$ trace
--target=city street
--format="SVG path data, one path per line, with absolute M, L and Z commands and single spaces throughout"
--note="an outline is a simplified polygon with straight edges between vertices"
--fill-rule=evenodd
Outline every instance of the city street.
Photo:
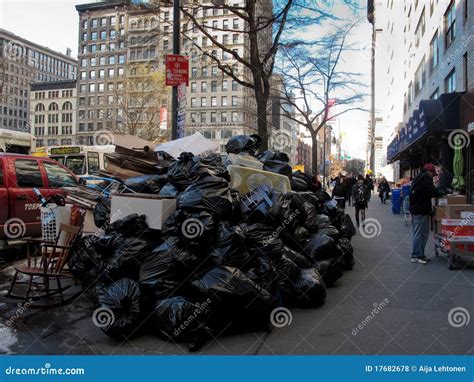
M 333 287 L 329 288 L 326 302 L 320 309 L 292 310 L 292 320 L 289 326 L 274 329 L 271 333 L 259 332 L 220 336 L 213 341 L 203 346 L 197 354 L 256 354 L 279 355 L 302 354 L 473 354 L 472 322 L 458 319 L 457 314 L 464 309 L 473 311 L 474 269 L 467 267 L 458 271 L 448 270 L 445 259 L 433 257 L 427 266 L 410 263 L 411 232 L 409 227 L 405 227 L 402 216 L 392 214 L 390 204 L 384 205 L 374 196 L 369 206 L 367 217 L 376 219 L 381 229 L 375 228 L 380 235 L 371 239 L 363 238 L 359 232 L 352 240 L 355 249 L 356 265 L 353 271 L 348 271 Z M 120 342 L 112 340 L 93 324 L 91 316 L 94 309 L 89 299 L 82 297 L 73 304 L 47 311 L 27 311 L 18 315 L 11 326 L 2 328 L 5 334 L 0 340 L 0 352 L 20 354 L 190 354 L 185 345 L 166 342 L 157 337 L 143 336 Z M 2 296 L 0 309 L 3 317 L 13 317 L 18 306 Z M 2 291 L 8 286 L 5 273 L 2 277 Z M 427 254 L 433 253 L 433 247 L 430 239 Z M 348 206 L 347 211 L 353 216 L 353 208 Z M 8 267 L 3 273 L 12 272 Z

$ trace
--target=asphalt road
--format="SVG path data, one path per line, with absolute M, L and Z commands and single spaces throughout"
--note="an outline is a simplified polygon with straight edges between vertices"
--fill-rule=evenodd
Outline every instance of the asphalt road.
M 318 309 L 292 310 L 292 320 L 290 325 L 267 332 L 244 333 L 220 336 L 202 347 L 196 354 L 277 354 L 281 355 L 346 354 L 473 354 L 473 323 L 470 319 L 474 314 L 474 267 L 465 267 L 460 270 L 448 270 L 445 259 L 433 257 L 427 266 L 410 263 L 411 229 L 404 226 L 402 216 L 392 214 L 390 204 L 382 205 L 375 197 L 370 203 L 367 217 L 375 219 L 375 238 L 364 238 L 359 232 L 352 240 L 355 249 L 356 267 L 329 289 L 326 303 Z M 1 296 L 0 303 L 0 314 L 3 319 L 0 325 L 0 352 L 18 354 L 189 354 L 186 345 L 166 342 L 156 336 L 143 336 L 122 342 L 110 339 L 93 324 L 91 318 L 93 307 L 87 298 L 82 298 L 72 305 L 48 311 L 29 311 L 13 316 L 19 308 Z M 427 254 L 431 255 L 434 250 L 430 239 Z M 352 216 L 353 208 L 348 206 L 347 210 Z

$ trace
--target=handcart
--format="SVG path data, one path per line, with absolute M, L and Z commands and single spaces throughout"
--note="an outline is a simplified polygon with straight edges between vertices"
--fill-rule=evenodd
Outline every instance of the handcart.
M 433 236 L 434 240 L 435 254 L 438 258 L 441 254 L 446 256 L 448 268 L 452 270 L 457 268 L 460 258 L 470 257 L 474 257 L 474 220 L 466 219 L 443 219 L 440 221 L 434 221 L 434 231 Z

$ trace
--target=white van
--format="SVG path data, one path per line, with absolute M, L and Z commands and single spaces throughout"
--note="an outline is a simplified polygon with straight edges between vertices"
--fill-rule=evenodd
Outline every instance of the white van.
M 25 154 L 29 154 L 35 149 L 36 145 L 36 140 L 34 136 L 26 132 L 19 131 L 6 129 L 0 129 L 0 152 L 10 153 Z

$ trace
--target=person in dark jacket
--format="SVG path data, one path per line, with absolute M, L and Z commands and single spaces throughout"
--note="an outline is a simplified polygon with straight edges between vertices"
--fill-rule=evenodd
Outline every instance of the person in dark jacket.
M 373 180 L 369 174 L 366 174 L 365 182 L 366 186 L 367 187 L 369 192 L 368 193 L 368 200 L 370 203 L 371 195 L 374 189 L 374 185 Z
M 340 177 L 337 182 L 332 191 L 332 196 L 336 201 L 339 208 L 345 209 L 346 191 L 346 185 L 344 177 Z
M 434 197 L 440 197 L 446 193 L 441 190 L 436 188 L 433 183 L 433 178 L 436 174 L 436 170 L 433 164 L 429 163 L 424 165 L 422 171 L 416 176 L 412 182 L 410 196 L 410 213 L 412 214 L 413 228 L 413 250 L 411 256 L 412 263 L 427 264 L 426 257 L 424 253 L 425 247 L 429 236 L 430 228 L 430 223 L 432 211 L 432 203 L 431 199 Z
M 352 198 L 353 204 L 355 208 L 355 215 L 357 226 L 358 228 L 360 225 L 360 221 L 361 219 L 364 229 L 365 227 L 365 211 L 368 206 L 368 202 L 370 191 L 370 189 L 365 182 L 363 175 L 359 175 L 357 181 L 354 185 L 352 189 Z M 361 214 L 360 219 L 359 218 Z
M 378 186 L 379 198 L 380 196 L 381 202 L 382 204 L 386 204 L 386 200 L 388 199 L 390 192 L 390 186 L 388 182 L 384 176 Z

